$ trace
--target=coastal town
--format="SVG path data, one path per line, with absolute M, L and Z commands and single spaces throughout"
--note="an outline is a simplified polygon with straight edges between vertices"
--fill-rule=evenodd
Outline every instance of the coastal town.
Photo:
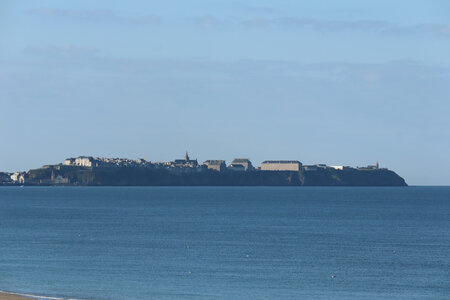
M 65 185 L 72 183 L 70 178 L 64 176 L 62 169 L 66 170 L 71 168 L 84 169 L 118 169 L 131 168 L 142 169 L 165 170 L 172 174 L 183 174 L 202 173 L 214 171 L 222 173 L 231 172 L 316 172 L 326 170 L 342 171 L 359 170 L 375 170 L 380 169 L 378 164 L 361 167 L 354 167 L 339 165 L 335 165 L 329 166 L 325 164 L 303 165 L 299 160 L 266 160 L 262 162 L 260 166 L 254 166 L 249 158 L 235 158 L 227 165 L 225 160 L 207 160 L 201 163 L 196 159 L 191 159 L 187 151 L 183 158 L 167 162 L 153 162 L 140 158 L 135 160 L 124 158 L 104 158 L 88 156 L 81 156 L 74 158 L 67 158 L 61 163 L 53 165 L 45 165 L 40 169 L 47 170 L 51 170 L 49 178 L 42 178 L 36 179 L 30 172 L 0 172 L 0 181 L 1 185 L 40 184 Z

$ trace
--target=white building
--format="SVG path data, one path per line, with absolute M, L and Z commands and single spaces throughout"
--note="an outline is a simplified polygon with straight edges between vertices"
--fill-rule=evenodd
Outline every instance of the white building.
M 65 159 L 63 163 L 63 165 L 70 166 L 70 165 L 74 165 L 75 161 L 75 159 L 73 158 L 67 158 L 69 159 Z
M 74 163 L 76 166 L 91 167 L 93 166 L 93 158 L 91 157 L 85 157 L 81 156 L 77 158 L 76 158 Z
M 75 166 L 92 167 L 94 163 L 94 159 L 93 157 L 79 156 L 81 157 L 73 158 L 68 158 L 64 160 L 63 165 L 68 166 Z
M 344 166 L 329 166 L 332 168 L 336 170 L 343 170 L 344 168 Z
M 20 172 L 16 172 L 12 174 L 11 173 L 10 177 L 13 182 L 17 182 L 19 180 Z

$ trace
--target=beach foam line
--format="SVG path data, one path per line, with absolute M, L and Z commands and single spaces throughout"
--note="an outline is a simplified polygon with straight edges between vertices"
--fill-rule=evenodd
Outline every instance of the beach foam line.
M 31 294 L 19 293 L 7 291 L 0 290 L 0 293 L 10 294 L 13 295 L 31 298 L 42 300 L 46 299 L 53 300 L 80 300 L 82 299 L 70 298 L 55 297 L 47 296 L 43 296 Z

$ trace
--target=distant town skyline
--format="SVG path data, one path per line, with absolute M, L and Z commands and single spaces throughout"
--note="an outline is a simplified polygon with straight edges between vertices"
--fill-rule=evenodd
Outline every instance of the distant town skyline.
M 394 171 L 387 168 L 380 168 L 379 164 L 355 167 L 351 166 L 318 164 L 306 165 L 297 160 L 265 160 L 259 165 L 254 165 L 249 158 L 235 158 L 228 164 L 223 160 L 217 159 L 200 162 L 196 159 L 191 159 L 187 151 L 183 157 L 168 161 L 155 162 L 140 158 L 136 160 L 125 158 L 112 158 L 85 156 L 67 158 L 61 163 L 44 165 L 40 168 L 22 172 L 6 173 L 0 171 L 0 186 L 78 186 L 82 185 L 101 186 L 253 186 L 407 186 L 405 180 Z
M 17 0 L 0 2 L 0 126 L 2 133 L 0 148 L 0 172 L 25 171 L 79 156 L 143 158 L 158 161 L 171 161 L 188 150 L 192 158 L 230 161 L 237 157 L 249 157 L 256 165 L 267 159 L 277 160 L 290 159 L 312 164 L 363 166 L 379 162 L 402 175 L 410 185 L 450 185 L 450 117 L 450 3 L 446 1 L 326 1 L 316 2 L 253 0 L 239 2 L 198 0 L 190 1 L 58 1 L 54 0 L 30 1 Z

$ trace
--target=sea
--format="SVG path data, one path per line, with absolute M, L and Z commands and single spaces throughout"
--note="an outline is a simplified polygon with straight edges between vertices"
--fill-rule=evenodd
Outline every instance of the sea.
M 0 187 L 0 290 L 35 296 L 44 299 L 312 299 L 450 299 L 450 187 Z

